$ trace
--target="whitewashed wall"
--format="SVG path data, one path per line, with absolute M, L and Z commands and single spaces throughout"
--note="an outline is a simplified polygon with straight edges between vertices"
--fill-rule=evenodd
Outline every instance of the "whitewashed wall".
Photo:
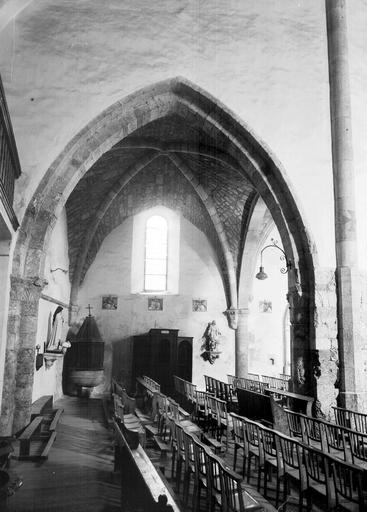
M 163 311 L 147 311 L 148 295 L 130 294 L 130 275 L 132 258 L 140 256 L 132 253 L 133 219 L 130 218 L 110 233 L 103 243 L 94 262 L 89 269 L 79 294 L 80 324 L 85 316 L 85 308 L 89 302 L 94 307 L 92 311 L 105 342 L 105 384 L 95 391 L 102 392 L 109 384 L 112 366 L 114 375 L 129 382 L 131 377 L 131 336 L 146 333 L 152 328 L 166 328 L 179 329 L 179 336 L 193 336 L 193 382 L 204 390 L 204 374 L 226 379 L 226 374 L 234 371 L 234 332 L 229 328 L 224 313 L 226 306 L 222 282 L 216 263 L 214 253 L 205 236 L 189 222 L 181 218 L 180 241 L 180 258 L 179 293 L 163 296 Z M 201 337 L 207 325 L 211 320 L 215 320 L 225 339 L 219 349 L 223 352 L 214 365 L 204 362 L 200 356 Z M 101 310 L 102 295 L 118 295 L 118 310 Z M 206 313 L 192 312 L 192 300 L 196 298 L 207 299 L 208 309 Z

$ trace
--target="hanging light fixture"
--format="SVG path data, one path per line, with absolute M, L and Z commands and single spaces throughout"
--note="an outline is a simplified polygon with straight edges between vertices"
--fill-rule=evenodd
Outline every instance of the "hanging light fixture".
M 287 259 L 285 252 L 278 244 L 278 241 L 272 238 L 271 241 L 272 243 L 264 247 L 261 251 L 261 260 L 259 272 L 257 273 L 255 277 L 260 280 L 264 280 L 268 277 L 264 270 L 263 261 L 263 252 L 268 248 L 275 248 L 281 251 L 283 255 L 279 258 L 286 261 L 286 267 L 281 268 L 280 271 L 282 274 L 286 274 L 292 266 L 292 265 L 291 261 Z

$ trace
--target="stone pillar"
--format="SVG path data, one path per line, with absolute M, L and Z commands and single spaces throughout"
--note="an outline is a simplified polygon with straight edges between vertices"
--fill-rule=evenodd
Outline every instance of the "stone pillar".
M 339 391 L 339 404 L 352 409 L 358 406 L 358 395 L 363 394 L 362 401 L 365 400 L 366 390 L 365 377 L 361 375 L 361 367 L 363 363 L 358 356 L 361 346 L 361 340 L 359 339 L 357 314 L 360 300 L 359 279 L 356 272 L 357 264 L 357 247 L 355 201 L 355 186 L 353 162 L 351 109 L 348 64 L 348 44 L 346 20 L 346 0 L 325 0 L 326 7 L 329 71 L 331 128 L 334 189 L 335 213 L 336 261 L 336 274 L 338 309 L 338 335 L 340 378 Z
M 237 309 L 237 327 L 235 333 L 235 375 L 239 377 L 247 377 L 248 373 L 249 349 L 249 343 L 248 320 L 249 312 L 248 308 Z
M 16 276 L 11 276 L 11 287 L 8 326 L 8 341 L 6 350 L 4 380 L 1 419 L 1 435 L 7 435 L 18 432 L 30 420 L 30 412 L 32 400 L 33 381 L 35 360 L 35 351 L 39 301 L 42 290 L 46 282 L 37 277 L 24 279 Z

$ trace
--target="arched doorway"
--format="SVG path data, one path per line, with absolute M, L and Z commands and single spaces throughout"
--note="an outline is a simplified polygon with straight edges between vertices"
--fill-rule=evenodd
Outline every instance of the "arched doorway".
M 98 204 L 93 212 L 93 219 L 83 236 L 82 244 L 84 248 L 74 266 L 71 299 L 71 309 L 91 251 L 96 231 L 101 228 L 101 220 L 113 203 L 115 198 L 131 179 L 157 157 L 168 159 L 195 191 L 203 213 L 202 217 L 208 219 L 208 229 L 219 258 L 228 309 L 238 307 L 238 283 L 244 242 L 249 219 L 259 194 L 270 211 L 281 237 L 284 249 L 294 268 L 288 275 L 288 292 L 291 309 L 291 339 L 294 361 L 300 362 L 311 378 L 309 351 L 315 347 L 314 318 L 314 256 L 310 239 L 282 168 L 251 132 L 249 128 L 224 106 L 204 91 L 182 78 L 175 78 L 145 88 L 113 105 L 85 127 L 68 145 L 47 171 L 26 211 L 20 230 L 15 250 L 12 270 L 8 343 L 6 355 L 2 415 L 2 432 L 18 431 L 29 418 L 34 368 L 34 350 L 39 298 L 44 284 L 45 254 L 53 227 L 60 213 L 77 185 L 102 156 L 113 150 L 143 151 L 137 160 L 132 161 L 127 173 L 114 182 L 114 192 Z M 223 211 L 234 209 L 240 199 L 242 216 L 234 232 Z M 228 204 L 220 204 L 224 194 L 215 195 L 215 190 L 207 191 L 211 184 L 211 171 L 214 167 L 222 191 L 228 190 Z M 157 141 L 147 127 L 169 118 L 171 123 L 165 123 L 162 137 Z M 185 124 L 186 136 L 178 141 L 170 129 Z M 190 163 L 198 168 L 198 159 L 206 173 L 193 173 Z M 302 391 L 312 391 L 312 379 L 308 378 L 309 386 Z M 240 190 L 237 202 L 232 195 Z M 235 186 L 240 180 L 243 188 Z

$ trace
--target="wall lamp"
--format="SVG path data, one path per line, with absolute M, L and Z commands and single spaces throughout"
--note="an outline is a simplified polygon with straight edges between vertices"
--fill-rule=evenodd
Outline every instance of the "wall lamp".
M 282 274 L 286 274 L 292 266 L 292 265 L 291 261 L 287 259 L 285 252 L 282 248 L 278 246 L 278 241 L 272 238 L 271 241 L 272 243 L 264 247 L 261 251 L 261 260 L 259 272 L 256 274 L 256 278 L 260 280 L 264 280 L 268 277 L 264 270 L 263 263 L 263 252 L 268 248 L 275 248 L 281 251 L 283 255 L 279 258 L 286 261 L 286 267 L 281 268 L 280 271 Z

